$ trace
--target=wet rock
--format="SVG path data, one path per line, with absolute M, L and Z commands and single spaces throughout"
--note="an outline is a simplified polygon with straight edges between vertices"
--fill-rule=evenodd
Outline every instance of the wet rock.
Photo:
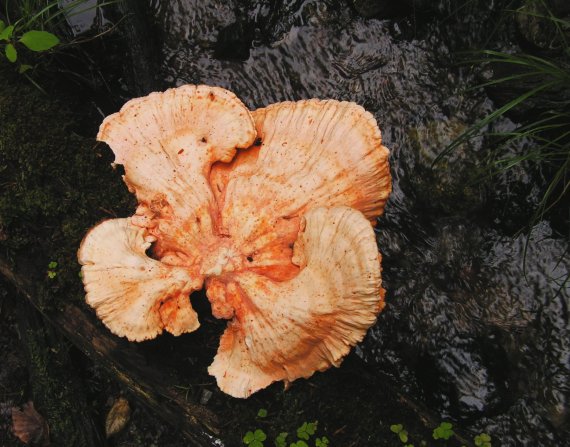
M 430 2 L 422 0 L 350 0 L 354 8 L 362 17 L 369 18 L 393 18 L 406 16 L 410 14 L 414 14 L 427 8 Z
M 535 49 L 548 52 L 560 53 L 565 46 L 570 36 L 570 29 L 561 25 L 557 20 L 570 20 L 570 3 L 566 0 L 526 0 L 521 8 L 518 9 L 515 18 L 516 25 L 523 45 Z
M 218 39 L 215 45 L 215 49 L 214 56 L 219 59 L 233 61 L 231 60 L 242 61 L 249 58 L 250 50 L 255 34 L 254 28 L 250 23 L 241 22 L 235 22 L 221 29 L 218 35 Z
M 294 27 L 308 26 L 315 27 L 336 23 L 342 26 L 347 24 L 350 19 L 350 11 L 344 2 L 337 0 L 307 0 L 299 2 L 258 2 L 254 1 L 247 12 L 249 17 L 254 20 L 255 25 L 259 32 L 258 41 L 265 43 L 273 43 L 282 39 Z M 259 3 L 264 7 L 259 7 Z
M 566 85 L 558 85 L 546 89 L 526 99 L 508 111 L 507 116 L 516 121 L 523 121 L 536 118 L 542 112 L 550 110 L 560 110 L 566 106 L 566 101 L 570 100 L 570 92 Z M 555 79 L 546 72 L 511 80 L 487 86 L 485 89 L 490 98 L 500 107 L 522 95 Z M 500 80 L 515 76 L 520 76 L 535 70 L 516 63 L 504 62 L 493 62 L 491 66 L 492 74 L 486 81 Z M 566 62 L 562 59 L 552 59 L 548 61 L 562 70 Z M 519 57 L 525 58 L 526 54 Z
M 409 128 L 408 135 L 411 145 L 406 166 L 414 170 L 414 174 L 410 173 L 408 180 L 418 201 L 423 207 L 436 208 L 447 214 L 454 215 L 461 212 L 474 211 L 484 204 L 481 184 L 474 183 L 478 172 L 479 159 L 477 142 L 466 142 L 455 149 L 451 154 L 435 164 L 436 156 L 467 129 L 466 124 L 454 118 L 444 121 L 434 121 Z

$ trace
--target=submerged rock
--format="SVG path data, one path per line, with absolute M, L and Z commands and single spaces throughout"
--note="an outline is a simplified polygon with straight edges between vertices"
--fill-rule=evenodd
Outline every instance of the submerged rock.
M 356 11 L 363 17 L 368 18 L 378 18 L 383 19 L 407 16 L 410 14 L 415 14 L 427 8 L 432 2 L 421 0 L 351 0 L 351 3 Z
M 450 155 L 435 163 L 437 155 L 444 151 L 446 147 L 468 129 L 468 125 L 455 118 L 444 121 L 433 121 L 408 129 L 408 135 L 411 145 L 408 152 L 401 155 L 406 158 L 406 167 L 410 169 L 407 180 L 410 184 L 418 202 L 424 207 L 440 210 L 447 214 L 455 215 L 462 212 L 473 212 L 484 205 L 484 197 L 482 184 L 476 182 L 481 156 L 480 152 L 481 141 L 468 141 L 456 148 Z
M 517 28 L 524 45 L 543 51 L 559 53 L 567 46 L 568 39 L 570 39 L 570 29 L 559 22 L 559 20 L 565 20 L 570 24 L 570 3 L 566 0 L 526 0 L 523 4 L 517 11 L 515 17 Z

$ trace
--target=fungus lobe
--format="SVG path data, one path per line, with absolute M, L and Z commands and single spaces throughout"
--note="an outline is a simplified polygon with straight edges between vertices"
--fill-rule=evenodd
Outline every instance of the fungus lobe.
M 357 104 L 328 100 L 312 100 L 279 103 L 250 113 L 235 95 L 221 88 L 189 85 L 129 101 L 120 111 L 104 119 L 97 139 L 108 143 L 125 170 L 124 180 L 140 203 L 132 218 L 106 220 L 89 231 L 78 250 L 88 302 L 111 331 L 134 341 L 154 338 L 164 330 L 176 335 L 197 330 L 199 323 L 190 301 L 192 292 L 205 286 L 214 317 L 230 320 L 210 369 L 224 393 L 244 398 L 276 381 L 292 381 L 339 364 L 352 347 L 361 340 L 384 305 L 380 260 L 372 225 L 383 210 L 391 189 L 388 155 L 374 117 Z

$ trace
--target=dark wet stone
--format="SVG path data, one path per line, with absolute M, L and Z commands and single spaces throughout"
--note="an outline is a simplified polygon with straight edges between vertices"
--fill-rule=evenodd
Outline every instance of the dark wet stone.
M 506 115 L 516 121 L 522 122 L 535 119 L 542 112 L 550 110 L 563 110 L 566 106 L 566 102 L 570 100 L 570 92 L 565 84 L 548 88 L 529 98 L 517 106 L 510 109 Z M 545 73 L 533 76 L 528 76 L 521 79 L 509 80 L 485 87 L 488 94 L 499 108 L 520 96 L 542 86 L 546 83 L 554 80 L 554 78 Z M 520 76 L 533 70 L 515 63 L 499 62 L 491 63 L 492 75 L 487 81 L 504 79 L 515 76 Z M 555 64 L 563 68 L 566 61 L 562 59 L 550 59 Z
M 218 39 L 215 45 L 215 49 L 214 56 L 219 59 L 228 60 L 245 60 L 249 58 L 250 50 L 255 34 L 255 30 L 252 24 L 241 22 L 235 22 L 219 30 Z
M 536 50 L 549 53 L 561 53 L 567 42 L 570 37 L 570 31 L 555 20 L 570 20 L 570 3 L 566 0 L 545 0 L 541 1 L 531 0 L 526 0 L 516 13 L 515 20 L 521 41 L 522 45 L 531 50 Z
M 430 2 L 422 0 L 351 0 L 351 2 L 356 11 L 363 17 L 368 18 L 380 18 L 384 19 L 389 18 L 401 17 L 417 13 L 426 9 L 430 3 Z

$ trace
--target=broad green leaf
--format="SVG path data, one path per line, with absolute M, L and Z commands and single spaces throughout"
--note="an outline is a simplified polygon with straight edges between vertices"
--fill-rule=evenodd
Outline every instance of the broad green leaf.
M 244 435 L 243 442 L 246 444 L 250 444 L 255 438 L 254 433 L 250 431 L 248 431 L 245 436 Z
M 5 49 L 5 53 L 8 60 L 13 63 L 17 60 L 17 52 L 14 46 L 10 43 L 6 45 Z
M 309 423 L 307 425 L 307 430 L 306 430 L 309 435 L 314 435 L 317 427 L 318 422 L 317 424 L 316 420 L 315 422 Z
M 433 430 L 433 438 L 437 440 L 437 439 L 441 439 L 448 440 L 454 433 L 452 429 L 452 424 L 448 422 L 442 422 L 438 427 Z
M 479 447 L 491 447 L 491 438 L 488 434 L 484 433 L 480 433 L 482 434 L 475 436 L 474 441 L 476 446 Z
M 297 434 L 298 438 L 302 439 L 307 440 L 309 439 L 311 435 L 314 435 L 318 424 L 318 421 L 314 421 L 316 422 L 308 423 L 306 422 L 302 424 L 302 426 L 297 429 Z
M 259 429 L 256 429 L 254 435 L 255 439 L 260 441 L 264 441 L 267 437 L 263 430 Z
M 19 73 L 22 74 L 33 68 L 31 65 L 23 64 L 21 64 L 19 68 Z
M 286 440 L 288 433 L 286 432 L 281 432 L 276 438 L 274 443 L 276 447 L 287 447 Z
M 305 424 L 297 430 L 297 437 L 303 439 L 308 440 L 310 437 L 306 430 L 306 422 Z
M 5 25 L 4 21 L 0 20 L 0 33 L 5 29 Z
M 14 27 L 15 26 L 11 25 L 7 27 L 0 32 L 0 40 L 3 40 L 8 41 L 11 37 L 13 33 Z
M 401 424 L 394 424 L 390 426 L 390 430 L 394 433 L 396 434 L 400 433 L 403 429 L 403 425 Z
M 49 50 L 55 46 L 60 42 L 58 37 L 51 33 L 44 31 L 32 30 L 23 34 L 19 40 L 23 44 L 29 49 L 37 52 Z

